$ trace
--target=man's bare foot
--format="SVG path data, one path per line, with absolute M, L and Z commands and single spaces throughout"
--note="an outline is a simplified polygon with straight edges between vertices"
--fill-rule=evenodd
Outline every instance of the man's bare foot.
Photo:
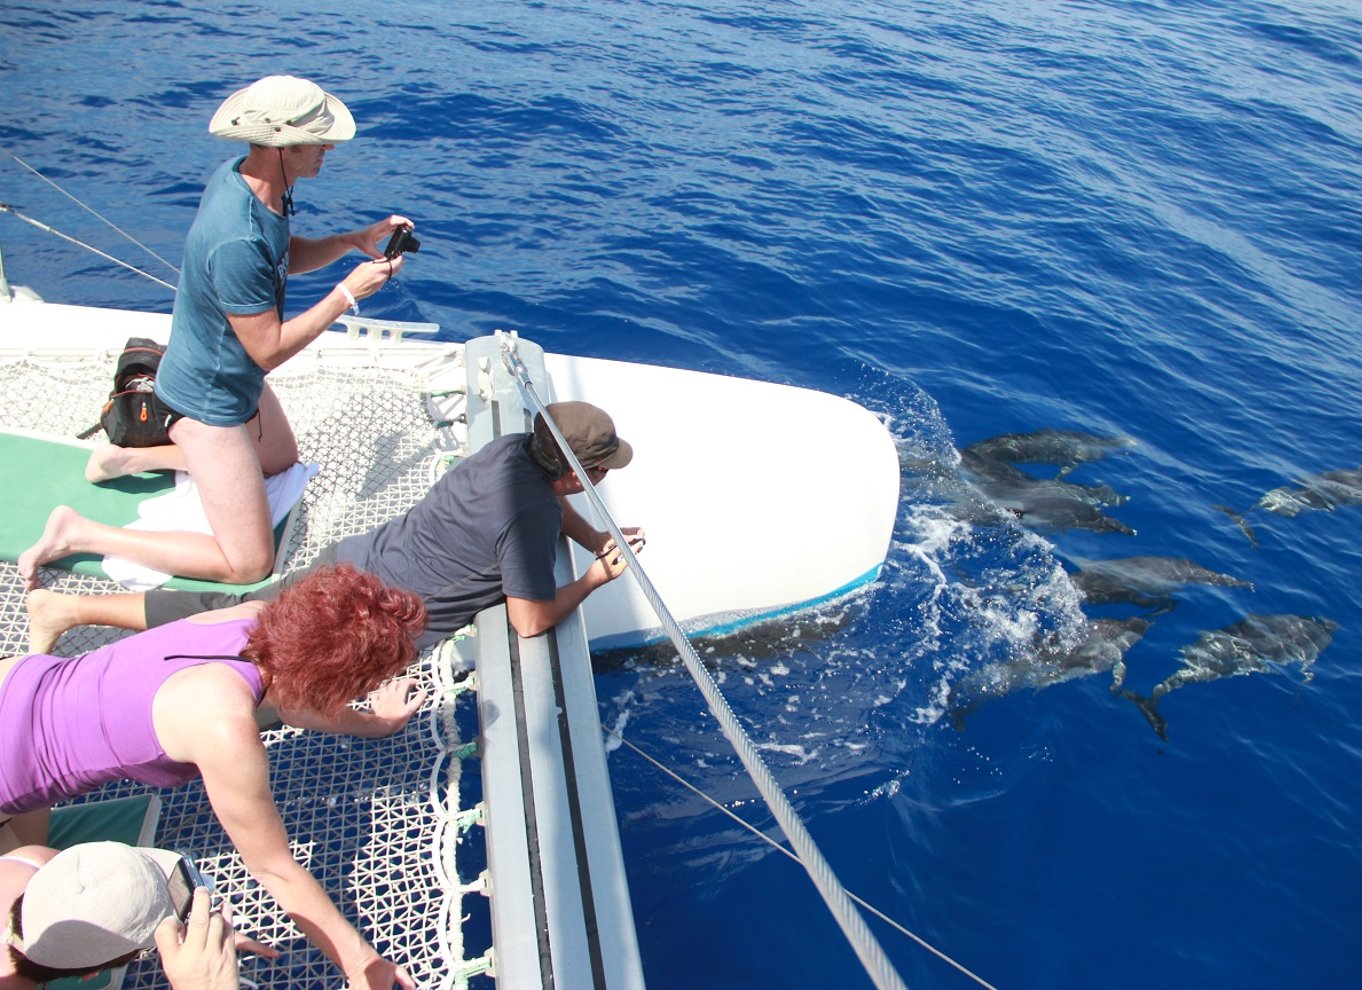
M 74 531 L 84 520 L 75 510 L 67 506 L 57 506 L 49 516 L 43 533 L 37 543 L 19 555 L 17 566 L 27 591 L 31 591 L 38 587 L 38 569 L 41 565 L 75 552 L 70 542 Z
M 120 477 L 133 472 L 128 465 L 129 449 L 106 443 L 94 448 L 84 470 L 88 482 L 97 483 Z
M 26 605 L 29 616 L 29 630 L 28 653 L 33 654 L 50 654 L 60 635 L 75 624 L 66 613 L 70 596 L 60 594 L 44 589 L 35 589 L 27 594 Z

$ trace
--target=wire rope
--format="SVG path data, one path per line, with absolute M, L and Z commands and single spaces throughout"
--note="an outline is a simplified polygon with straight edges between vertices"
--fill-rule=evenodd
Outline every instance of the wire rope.
M 602 729 L 607 737 L 627 747 L 650 764 L 780 853 L 798 863 L 798 857 L 791 851 L 636 745 L 623 737 L 617 730 Z M 987 990 L 997 990 L 996 987 L 909 929 L 854 893 L 847 891 L 849 898 L 884 922 Z
M 141 275 L 175 292 L 176 286 L 152 274 L 73 237 L 25 215 L 9 204 L 0 203 L 0 211 L 7 212 L 19 219 L 48 233 L 53 234 L 71 243 L 86 249 L 101 257 L 133 272 Z
M 564 456 L 581 481 L 584 491 L 600 519 L 604 521 L 638 586 L 648 600 L 716 719 L 836 920 L 878 990 L 907 990 L 905 985 L 865 923 L 752 742 L 639 563 L 620 527 L 614 520 L 537 393 L 510 335 L 500 334 L 502 359 L 527 404 L 542 416 Z
M 179 275 L 181 270 L 148 246 L 69 192 L 18 156 L 11 153 L 11 158 L 38 178 L 45 182 L 90 214 L 103 222 L 131 242 L 141 248 L 172 271 Z

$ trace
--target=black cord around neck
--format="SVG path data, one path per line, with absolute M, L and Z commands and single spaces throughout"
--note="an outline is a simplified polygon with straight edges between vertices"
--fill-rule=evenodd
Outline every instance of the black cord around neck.
M 288 183 L 287 172 L 284 163 L 283 148 L 278 148 L 280 168 L 286 191 L 281 195 L 281 208 L 285 216 L 291 217 L 296 215 L 296 209 L 294 205 L 293 190 L 293 185 Z

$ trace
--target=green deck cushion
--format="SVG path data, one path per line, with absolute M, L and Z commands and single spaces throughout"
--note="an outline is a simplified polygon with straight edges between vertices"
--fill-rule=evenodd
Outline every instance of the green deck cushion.
M 142 473 L 94 485 L 85 480 L 84 472 L 93 444 L 0 429 L 0 490 L 5 493 L 4 511 L 0 513 L 0 559 L 16 562 L 20 554 L 39 540 L 52 509 L 64 503 L 91 520 L 123 527 L 137 520 L 139 503 L 174 489 L 174 472 Z M 76 554 L 45 565 L 105 577 L 99 555 Z M 179 577 L 172 578 L 165 587 L 194 590 L 242 590 L 258 587 L 273 580 L 273 576 L 249 585 L 231 585 Z M 287 526 L 287 519 L 274 529 L 277 551 Z
M 129 797 L 94 801 L 62 806 L 54 809 L 49 829 L 48 842 L 53 848 L 64 849 L 84 842 L 97 841 L 116 841 L 131 845 L 148 845 L 153 843 L 160 807 L 160 799 L 154 793 Z

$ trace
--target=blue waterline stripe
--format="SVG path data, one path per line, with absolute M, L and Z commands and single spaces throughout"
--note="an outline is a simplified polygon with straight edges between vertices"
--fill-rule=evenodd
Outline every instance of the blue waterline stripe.
M 867 572 L 834 590 L 822 596 L 770 610 L 756 611 L 725 619 L 712 625 L 686 629 L 688 636 L 723 636 L 758 623 L 772 620 L 821 606 L 845 597 L 877 579 L 883 567 L 877 564 Z M 668 641 L 668 637 L 660 631 L 651 631 L 639 640 L 638 632 L 624 633 L 590 640 L 590 648 L 594 651 L 628 648 L 641 648 Z

